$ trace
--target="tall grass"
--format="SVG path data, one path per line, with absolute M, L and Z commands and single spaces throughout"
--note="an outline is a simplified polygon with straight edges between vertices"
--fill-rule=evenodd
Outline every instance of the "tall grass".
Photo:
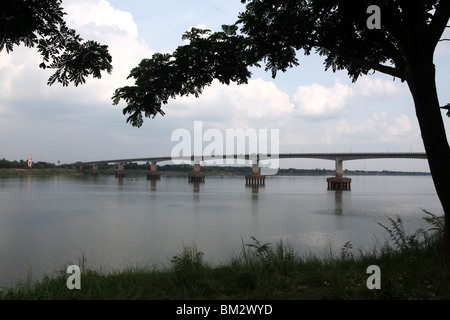
M 162 269 L 150 268 L 134 268 L 106 273 L 89 269 L 84 256 L 79 262 L 82 267 L 81 290 L 68 290 L 66 286 L 67 275 L 64 270 L 57 277 L 46 277 L 33 286 L 29 280 L 25 283 L 19 283 L 0 295 L 0 299 L 447 299 L 442 240 L 443 219 L 425 211 L 425 219 L 431 226 L 428 230 L 421 229 L 412 234 L 407 233 L 400 218 L 389 220 L 390 226 L 381 225 L 387 232 L 391 241 L 386 243 L 379 249 L 368 252 L 356 251 L 350 242 L 345 243 L 338 254 L 321 257 L 315 255 L 299 256 L 288 242 L 280 241 L 276 243 L 264 243 L 251 236 L 249 243 L 242 240 L 241 252 L 230 259 L 229 263 L 213 267 L 205 262 L 203 252 L 198 249 L 196 245 L 185 246 L 171 258 L 169 266 Z M 369 290 L 366 285 L 367 269 L 371 265 L 378 265 L 381 271 L 381 290 Z

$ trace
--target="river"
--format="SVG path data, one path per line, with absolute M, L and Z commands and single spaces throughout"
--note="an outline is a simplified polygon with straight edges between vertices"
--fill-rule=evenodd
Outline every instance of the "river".
M 443 213 L 430 176 L 352 176 L 352 191 L 327 191 L 326 176 L 268 176 L 264 187 L 254 188 L 246 186 L 244 177 L 206 177 L 204 183 L 197 184 L 189 183 L 185 177 L 162 176 L 160 181 L 152 182 L 143 177 L 127 177 L 119 180 L 113 176 L 52 176 L 44 177 L 29 177 L 0 178 L 0 287 L 10 287 L 17 278 L 26 279 L 31 269 L 32 280 L 37 280 L 44 274 L 51 275 L 56 271 L 65 270 L 68 265 L 81 263 L 80 258 L 86 258 L 86 267 L 108 271 L 119 270 L 128 267 L 167 266 L 172 256 L 179 252 L 184 245 L 195 246 L 204 253 L 205 261 L 214 264 L 226 262 L 240 253 L 243 244 L 254 243 L 251 236 L 262 242 L 276 243 L 282 240 L 293 248 L 299 254 L 338 254 L 343 245 L 349 240 L 355 250 L 369 250 L 382 245 L 387 237 L 385 231 L 378 223 L 390 226 L 386 217 L 400 217 L 410 232 L 429 225 L 425 223 L 423 209 L 439 216 Z

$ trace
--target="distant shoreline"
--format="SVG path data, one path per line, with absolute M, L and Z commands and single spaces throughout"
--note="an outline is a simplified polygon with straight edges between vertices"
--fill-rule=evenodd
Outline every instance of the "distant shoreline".
M 0 177 L 31 176 L 56 175 L 90 175 L 90 169 L 86 169 L 48 168 L 39 169 L 35 168 L 0 168 Z M 201 172 L 210 176 L 243 176 L 251 173 L 251 168 L 247 167 L 229 167 L 205 166 L 201 168 Z M 344 170 L 344 175 L 349 176 L 430 176 L 430 172 L 414 172 L 392 171 L 385 170 L 381 171 L 348 170 Z M 279 169 L 275 176 L 335 176 L 334 170 L 324 169 Z M 193 171 L 193 166 L 184 165 L 181 171 L 176 166 L 174 169 L 172 165 L 157 167 L 162 176 L 186 176 Z M 139 175 L 144 175 L 149 171 L 141 168 L 125 168 L 125 172 L 130 175 L 134 176 Z M 114 175 L 116 170 L 108 168 L 99 170 L 99 175 Z

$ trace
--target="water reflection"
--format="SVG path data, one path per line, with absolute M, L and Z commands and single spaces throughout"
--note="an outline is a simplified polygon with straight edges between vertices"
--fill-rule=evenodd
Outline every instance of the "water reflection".
M 195 182 L 189 182 L 193 185 L 193 189 L 194 193 L 198 193 L 200 190 L 200 184 L 204 182 L 193 181 Z
M 251 199 L 252 197 L 251 207 L 251 211 L 253 216 L 257 215 L 259 210 L 259 186 L 252 186 Z
M 342 195 L 343 191 L 341 190 L 337 190 L 333 192 L 335 193 L 335 214 L 338 215 L 342 215 L 343 213 L 343 203 L 342 199 L 343 193 Z
M 156 179 L 152 179 L 151 182 L 151 191 L 156 191 L 156 187 L 157 181 Z
M 119 188 L 118 189 L 119 191 L 123 191 L 123 182 L 124 178 L 122 177 L 118 177 L 117 179 Z
M 248 184 L 248 182 L 245 186 L 250 189 L 251 188 L 252 190 L 252 194 L 257 194 L 259 192 L 259 188 L 263 188 L 266 186 L 262 184 Z

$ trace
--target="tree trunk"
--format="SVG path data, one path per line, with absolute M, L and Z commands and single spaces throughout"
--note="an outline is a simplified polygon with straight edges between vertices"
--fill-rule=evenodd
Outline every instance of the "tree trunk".
M 436 191 L 444 211 L 445 218 L 444 235 L 444 257 L 446 266 L 448 295 L 450 299 L 450 149 L 447 139 L 435 83 L 435 67 L 432 61 L 432 56 L 428 55 L 429 58 L 420 57 L 410 61 L 406 79 L 414 100 L 415 108 L 428 161 L 432 177 Z

